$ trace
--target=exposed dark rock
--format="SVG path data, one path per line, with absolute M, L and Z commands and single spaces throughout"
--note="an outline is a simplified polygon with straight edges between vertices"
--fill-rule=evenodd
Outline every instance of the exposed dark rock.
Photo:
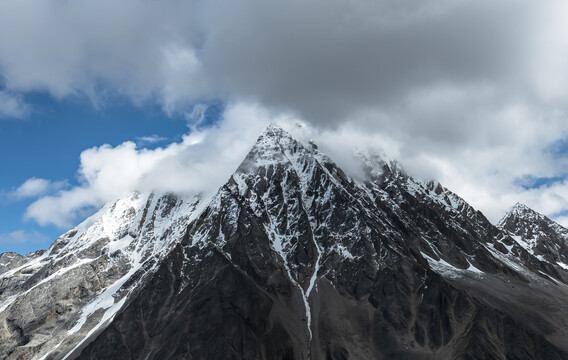
M 536 233 L 509 227 L 512 221 L 495 228 L 482 214 L 436 182 L 420 182 L 407 175 L 399 165 L 371 156 L 359 156 L 368 175 L 365 181 L 354 181 L 313 145 L 305 146 L 274 125 L 266 130 L 236 172 L 213 198 L 200 208 L 186 204 L 171 194 L 151 195 L 132 203 L 109 207 L 109 214 L 121 214 L 115 224 L 82 226 L 59 239 L 50 250 L 58 253 L 37 266 L 15 259 L 9 270 L 15 275 L 0 282 L 1 300 L 8 304 L 2 316 L 0 353 L 8 358 L 29 357 L 96 359 L 568 359 L 568 289 L 560 262 L 564 263 L 561 228 L 537 222 L 540 242 L 533 252 L 521 243 Z M 82 271 L 57 287 L 50 277 L 74 266 Z M 40 338 L 49 329 L 56 329 L 57 341 Z M 65 251 L 83 240 L 86 244 L 72 254 Z M 30 297 L 39 294 L 36 288 L 44 288 L 36 304 Z M 559 254 L 542 250 L 552 243 Z M 23 316 L 26 308 L 34 309 L 34 316 Z M 97 226 L 114 230 L 96 232 Z

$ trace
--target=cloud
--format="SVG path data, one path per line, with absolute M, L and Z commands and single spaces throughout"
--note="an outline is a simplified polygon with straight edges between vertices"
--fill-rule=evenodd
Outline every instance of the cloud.
M 0 75 L 11 99 L 31 91 L 46 91 L 57 97 L 87 95 L 96 106 L 117 95 L 129 97 L 134 103 L 158 102 L 167 114 L 181 114 L 198 125 L 203 117 L 195 103 L 219 99 L 232 104 L 223 121 L 212 129 L 196 131 L 177 142 L 153 150 L 137 149 L 133 142 L 87 149 L 81 156 L 81 186 L 40 199 L 28 209 L 28 216 L 41 223 L 72 224 L 74 211 L 97 205 L 131 187 L 193 191 L 223 182 L 272 113 L 309 122 L 317 141 L 344 165 L 354 145 L 383 152 L 399 159 L 411 173 L 423 178 L 436 178 L 495 220 L 518 200 L 550 215 L 568 208 L 568 195 L 562 182 L 532 190 L 518 185 L 523 177 L 554 178 L 567 174 L 568 157 L 550 152 L 551 146 L 567 139 L 568 127 L 568 33 L 564 31 L 568 18 L 566 1 L 522 2 L 511 0 L 433 0 L 287 1 L 283 2 L 211 0 L 206 2 L 169 0 L 159 2 L 139 0 L 83 2 L 48 0 L 26 2 L 10 1 L 0 2 L 0 33 L 11 34 L 0 38 Z
M 42 225 L 53 224 L 63 228 L 69 227 L 89 211 L 134 189 L 140 191 L 164 191 L 190 194 L 215 192 L 229 177 L 243 159 L 259 134 L 268 123 L 276 121 L 300 138 L 313 140 L 344 169 L 353 176 L 358 176 L 359 167 L 352 161 L 353 150 L 378 153 L 387 158 L 399 160 L 411 175 L 424 180 L 436 179 L 487 215 L 494 222 L 498 221 L 513 204 L 519 201 L 564 223 L 563 210 L 568 208 L 568 182 L 561 180 L 533 188 L 519 181 L 526 174 L 543 174 L 556 173 L 562 161 L 559 154 L 542 145 L 545 138 L 553 135 L 554 126 L 547 128 L 529 122 L 533 115 L 529 110 L 511 109 L 498 117 L 512 114 L 514 127 L 503 129 L 503 134 L 511 131 L 513 140 L 498 142 L 498 146 L 490 147 L 453 149 L 444 144 L 415 139 L 416 147 L 409 141 L 404 139 L 407 135 L 369 129 L 362 124 L 349 122 L 335 128 L 318 128 L 305 123 L 300 129 L 296 125 L 301 119 L 286 113 L 275 114 L 256 104 L 235 103 L 226 107 L 218 125 L 185 134 L 180 141 L 153 149 L 140 148 L 133 142 L 125 142 L 117 146 L 104 145 L 82 151 L 79 172 L 80 186 L 61 190 L 54 194 L 40 198 L 28 207 L 26 217 Z M 18 189 L 28 189 L 29 193 L 40 192 L 48 183 L 39 179 L 31 179 Z
M 6 196 L 11 199 L 24 199 L 37 197 L 52 192 L 56 191 L 67 186 L 67 181 L 61 181 L 53 182 L 49 180 L 41 178 L 32 177 L 24 182 L 23 184 L 16 188 L 6 193 Z
M 6 87 L 14 91 L 46 91 L 58 98 L 75 95 L 88 96 L 96 106 L 114 94 L 121 94 L 129 97 L 137 103 L 153 97 L 166 107 L 182 102 L 184 98 L 205 95 L 208 85 L 201 77 L 201 65 L 196 56 L 196 44 L 199 35 L 193 17 L 195 3 L 172 0 L 166 4 L 150 1 L 126 0 L 119 3 L 108 0 L 93 2 L 32 1 L 24 5 L 14 0 L 0 3 L 0 32 L 11 35 L 0 38 L 0 70 Z
M 431 2 L 405 1 L 401 4 L 387 1 L 335 2 L 311 1 L 292 1 L 278 4 L 262 5 L 255 1 L 233 2 L 219 2 L 212 9 L 209 21 L 210 35 L 203 47 L 203 60 L 222 86 L 238 95 L 255 97 L 262 103 L 278 108 L 296 111 L 303 117 L 323 123 L 335 123 L 365 109 L 376 109 L 396 103 L 409 92 L 439 84 L 456 83 L 470 86 L 491 81 L 510 82 L 518 75 L 522 75 L 523 64 L 518 64 L 528 50 L 522 40 L 531 25 L 531 7 L 510 1 L 435 1 Z
M 354 148 L 364 153 L 374 153 L 386 159 L 399 161 L 408 173 L 418 179 L 427 181 L 433 179 L 439 180 L 443 185 L 462 197 L 472 205 L 483 212 L 494 224 L 517 202 L 521 202 L 567 226 L 568 222 L 565 213 L 568 208 L 568 183 L 565 174 L 568 153 L 551 152 L 547 145 L 547 139 L 555 139 L 558 135 L 555 131 L 561 120 L 551 121 L 548 127 L 530 120 L 536 115 L 527 109 L 511 108 L 490 121 L 497 122 L 497 119 L 508 118 L 511 126 L 500 129 L 502 138 L 493 145 L 480 143 L 489 141 L 486 137 L 480 140 L 465 138 L 461 141 L 472 144 L 460 147 L 441 142 L 433 142 L 410 132 L 399 133 L 378 129 L 372 130 L 359 123 L 345 123 L 335 128 L 322 129 L 305 127 L 299 132 L 293 127 L 288 127 L 299 136 L 312 140 L 341 167 L 353 176 L 359 176 L 361 169 L 357 162 L 353 161 Z M 526 174 L 538 174 L 543 176 L 540 182 L 526 183 Z M 565 175 L 555 177 L 546 176 L 559 173 Z
M 22 198 L 33 197 L 45 193 L 51 187 L 51 183 L 49 180 L 38 178 L 31 178 L 27 180 L 14 191 L 14 195 L 18 198 Z
M 153 135 L 141 137 L 136 137 L 137 142 L 141 145 L 153 144 L 166 141 L 170 139 L 154 134 Z
M 132 190 L 145 192 L 160 191 L 192 194 L 214 192 L 226 182 L 250 149 L 262 130 L 274 117 L 267 111 L 254 105 L 240 103 L 227 106 L 219 124 L 183 135 L 182 140 L 154 149 L 138 148 L 134 142 L 127 141 L 117 146 L 103 145 L 82 151 L 78 173 L 80 185 L 69 189 L 60 190 L 57 194 L 42 197 L 29 206 L 25 216 L 42 225 L 53 224 L 63 228 L 69 227 L 90 209 L 95 208 Z
M 23 118 L 29 115 L 30 111 L 30 108 L 28 104 L 26 104 L 20 95 L 0 90 L 0 120 L 4 118 Z
M 11 0 L 0 4 L 0 32 L 12 34 L 0 40 L 0 68 L 7 87 L 14 91 L 46 90 L 57 97 L 83 93 L 97 103 L 117 92 L 137 101 L 157 101 L 169 114 L 192 103 L 214 98 L 241 99 L 258 102 L 272 109 L 292 111 L 302 117 L 321 124 L 335 124 L 361 111 L 391 107 L 412 92 L 446 84 L 473 87 L 489 83 L 504 92 L 524 93 L 542 100 L 562 102 L 567 93 L 562 74 L 567 74 L 567 37 L 562 30 L 566 19 L 566 6 L 559 0 L 536 4 L 509 0 L 454 1 L 446 0 L 423 1 L 411 0 L 398 1 L 376 0 L 349 1 L 297 0 L 267 4 L 257 0 L 230 1 L 216 0 L 205 2 L 168 0 L 164 2 L 129 0 L 118 3 L 108 0 L 90 2 L 33 1 L 24 4 Z
M 4 234 L 0 234 L 0 244 L 19 244 L 32 242 L 37 243 L 44 243 L 51 239 L 47 236 L 37 231 L 16 230 L 12 232 Z

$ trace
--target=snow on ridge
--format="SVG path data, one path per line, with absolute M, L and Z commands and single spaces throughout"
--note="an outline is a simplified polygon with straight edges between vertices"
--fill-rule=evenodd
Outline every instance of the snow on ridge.
M 339 167 L 329 167 L 334 162 L 314 147 L 298 142 L 277 125 L 271 125 L 263 133 L 243 163 L 229 181 L 229 188 L 236 191 L 249 202 L 251 208 L 256 215 L 268 214 L 268 223 L 264 224 L 264 230 L 269 235 L 271 249 L 280 257 L 290 279 L 301 291 L 305 307 L 308 332 L 312 341 L 310 294 L 317 286 L 322 259 L 334 252 L 344 259 L 353 260 L 359 257 L 356 248 L 349 248 L 349 241 L 355 241 L 355 237 L 343 228 L 335 232 L 330 231 L 336 242 L 331 246 L 325 246 L 315 233 L 330 224 L 334 208 L 333 189 L 361 205 L 361 211 L 368 211 L 366 200 L 371 204 L 383 193 L 373 194 L 363 183 L 347 176 L 347 181 L 355 187 L 346 186 Z M 176 197 L 166 194 L 146 194 L 134 193 L 106 205 L 97 213 L 61 237 L 44 256 L 36 258 L 26 266 L 42 267 L 50 257 L 58 257 L 89 252 L 97 240 L 102 243 L 100 256 L 107 254 L 120 254 L 108 262 L 124 261 L 128 264 L 126 272 L 112 283 L 101 289 L 75 316 L 74 326 L 68 330 L 67 335 L 83 336 L 68 356 L 92 334 L 113 319 L 125 303 L 129 293 L 123 287 L 141 269 L 153 271 L 144 266 L 149 259 L 163 257 L 169 252 L 175 242 L 182 237 L 188 226 L 206 207 L 220 207 L 222 191 L 205 201 L 188 197 Z M 261 181 L 266 181 L 270 170 L 274 171 L 279 166 L 287 167 L 282 184 L 285 197 L 288 193 L 286 188 L 287 178 L 290 174 L 298 177 L 302 209 L 293 209 L 293 199 L 284 199 L 285 210 L 304 211 L 309 221 L 314 245 L 317 254 L 310 265 L 309 281 L 302 286 L 295 277 L 293 265 L 288 262 L 288 255 L 293 248 L 292 240 L 299 235 L 287 225 L 285 233 L 279 230 L 277 209 L 271 212 L 269 208 L 268 190 L 262 195 L 250 190 Z M 442 187 L 438 182 L 429 183 L 417 181 L 401 172 L 396 174 L 399 187 L 418 199 L 434 202 L 450 213 L 469 211 L 469 205 L 458 196 Z M 485 273 L 469 262 L 468 269 L 460 269 L 442 259 L 436 260 L 422 253 L 433 270 L 447 277 L 459 277 L 466 273 L 481 276 Z M 194 234 L 191 245 L 202 248 L 211 231 L 219 231 L 215 245 L 221 248 L 226 244 L 226 235 L 221 227 Z M 319 186 L 328 187 L 319 197 L 308 196 L 306 189 L 310 186 L 316 170 L 322 172 Z M 332 203 L 327 213 L 321 213 L 323 222 L 315 221 L 312 212 L 318 214 L 318 205 Z M 374 167 L 374 176 L 383 175 L 382 162 L 368 163 Z M 2 306 L 5 310 L 17 298 L 8 298 Z M 503 256 L 502 262 L 507 263 L 511 261 L 508 257 Z M 83 266 L 79 259 L 75 266 Z M 236 211 L 228 210 L 231 215 Z M 96 257 L 87 259 L 92 262 Z M 500 255 L 492 252 L 496 258 Z M 253 171 L 262 168 L 261 172 Z M 353 228 L 358 228 L 359 222 Z
M 568 236 L 568 230 L 545 215 L 540 213 L 525 205 L 517 202 L 503 217 L 497 224 L 496 226 L 500 228 L 504 228 L 508 220 L 522 220 L 528 223 L 531 223 L 536 226 L 540 222 L 545 222 L 551 228 L 556 232 L 563 235 Z
M 168 194 L 157 195 L 151 194 L 143 197 L 137 194 L 108 206 L 100 218 L 100 222 L 95 222 L 84 234 L 89 238 L 104 235 L 110 238 L 107 248 L 110 254 L 120 252 L 130 265 L 128 272 L 105 289 L 86 306 L 82 309 L 81 316 L 74 327 L 68 331 L 71 335 L 79 330 L 91 314 L 100 309 L 111 309 L 115 312 L 119 310 L 115 305 L 115 295 L 122 287 L 144 264 L 149 258 L 164 256 L 169 250 L 172 244 L 181 238 L 189 222 L 194 218 L 193 214 L 197 208 L 199 200 L 195 198 L 171 199 Z M 167 203 L 174 200 L 175 204 Z M 171 207 L 168 212 L 166 207 Z M 164 236 L 169 231 L 168 237 Z M 105 313 L 106 317 L 111 316 Z
M 522 236 L 518 235 L 515 235 L 511 234 L 511 237 L 522 247 L 530 253 L 534 255 L 534 249 L 537 245 L 537 241 L 536 237 L 526 238 Z
M 555 222 L 544 215 L 537 212 L 523 204 L 516 203 L 510 211 L 498 222 L 497 226 L 508 234 L 523 248 L 541 261 L 547 261 L 543 255 L 534 255 L 538 246 L 541 252 L 550 250 L 552 254 L 556 253 L 562 246 L 561 241 L 568 241 L 568 230 Z M 553 261 L 551 264 L 560 266 Z
M 318 151 L 316 147 L 308 147 L 292 138 L 289 134 L 277 126 L 269 126 L 253 149 L 250 161 L 257 161 L 259 167 L 263 166 L 267 169 L 276 164 L 288 163 L 295 169 L 304 188 L 314 167 L 319 163 L 331 182 L 343 190 L 343 185 L 338 183 L 339 180 L 334 170 L 329 170 L 326 162 L 333 163 L 326 155 Z M 475 216 L 477 211 L 456 194 L 445 188 L 438 181 L 419 181 L 406 174 L 396 162 L 388 163 L 379 157 L 373 161 L 360 152 L 355 152 L 355 157 L 369 167 L 370 175 L 378 179 L 385 178 L 389 183 L 391 182 L 403 192 L 407 192 L 419 201 L 426 201 L 439 206 L 454 217 L 464 216 L 468 217 Z M 347 175 L 348 181 L 352 182 L 360 190 L 359 195 L 371 199 L 371 203 L 376 199 L 386 197 L 385 201 L 396 201 L 396 199 L 389 199 L 389 195 L 381 190 L 381 186 L 371 189 L 366 186 L 364 182 L 352 178 Z M 517 242 L 534 256 L 534 243 L 516 238 Z M 534 213 L 534 216 L 545 217 L 518 203 L 513 210 L 520 213 Z M 249 189 L 246 185 L 245 177 L 235 177 L 242 195 Z M 349 249 L 336 247 L 334 251 L 344 258 L 352 258 Z M 463 270 L 477 273 L 481 271 L 470 263 L 469 269 Z M 461 225 L 455 224 L 460 231 L 467 232 Z M 358 197 L 357 201 L 365 208 L 362 198 Z M 348 190 L 346 194 L 350 199 L 353 195 Z M 493 254 L 500 262 L 505 259 L 499 259 L 499 254 Z M 554 229 L 563 230 L 559 225 Z
M 463 274 L 468 273 L 477 274 L 475 275 L 481 276 L 485 274 L 484 272 L 474 266 L 468 260 L 469 267 L 466 269 L 462 269 L 458 268 L 442 259 L 436 260 L 425 253 L 421 252 L 422 256 L 427 260 L 431 268 L 436 272 L 443 276 L 451 278 L 457 278 L 462 276 Z
M 0 279 L 10 278 L 18 280 L 0 296 L 0 312 L 22 312 L 21 308 L 33 297 L 51 293 L 64 295 L 58 284 L 61 279 L 71 274 L 71 284 L 76 284 L 73 278 L 82 274 L 95 272 L 100 280 L 100 289 L 86 300 L 86 304 L 78 304 L 78 312 L 69 314 L 69 319 L 57 326 L 64 326 L 61 330 L 79 341 L 78 346 L 93 333 L 110 321 L 125 303 L 128 296 L 156 267 L 159 261 L 153 260 L 164 257 L 183 236 L 188 226 L 201 212 L 207 202 L 198 196 L 177 196 L 166 193 L 144 193 L 132 192 L 121 198 L 106 204 L 96 213 L 58 238 L 42 255 L 31 259 L 20 266 L 0 275 Z M 45 343 L 40 354 L 46 356 L 61 344 L 61 337 L 54 337 Z M 25 291 L 20 291 L 19 286 L 28 278 L 35 280 Z M 43 274 L 35 279 L 31 276 L 38 273 Z M 64 287 L 64 291 L 71 291 Z

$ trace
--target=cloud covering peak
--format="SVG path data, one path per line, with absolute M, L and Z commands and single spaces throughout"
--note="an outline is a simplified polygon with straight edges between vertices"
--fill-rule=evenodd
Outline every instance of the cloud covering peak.
M 216 191 L 229 177 L 249 150 L 270 117 L 267 112 L 252 105 L 236 104 L 227 107 L 219 124 L 204 129 L 191 132 L 183 136 L 181 141 L 168 144 L 154 149 L 140 148 L 133 142 L 127 141 L 117 146 L 104 145 L 87 149 L 81 153 L 78 175 L 79 185 L 74 187 L 62 189 L 50 195 L 41 197 L 28 207 L 26 217 L 35 221 L 42 225 L 53 224 L 63 228 L 70 227 L 89 209 L 96 208 L 133 190 L 144 192 L 155 191 L 196 194 Z M 40 190 L 48 186 L 43 179 L 30 179 L 17 189 L 19 193 Z
M 334 147 L 344 149 L 356 144 L 389 149 L 414 175 L 438 179 L 495 220 L 516 201 L 522 201 L 542 212 L 559 216 L 568 208 L 567 151 L 551 153 L 551 147 L 566 140 L 568 132 L 568 33 L 564 31 L 568 18 L 568 4 L 560 0 L 540 2 L 505 0 L 400 0 L 322 0 L 270 2 L 256 0 L 166 1 L 131 0 L 113 1 L 7 0 L 0 3 L 0 33 L 9 35 L 0 37 L 0 114 L 26 115 L 22 94 L 42 90 L 58 98 L 86 95 L 96 107 L 115 97 L 126 97 L 135 104 L 158 103 L 167 114 L 198 118 L 200 113 L 190 114 L 196 103 L 219 100 L 230 104 L 226 119 L 210 130 L 185 136 L 182 141 L 151 150 L 137 148 L 133 142 L 84 150 L 79 171 L 82 185 L 41 199 L 29 208 L 27 216 L 43 223 L 71 224 L 70 212 L 96 204 L 130 187 L 194 191 L 209 186 L 207 179 L 224 179 L 235 162 L 273 115 L 300 119 L 311 124 L 320 144 L 336 138 Z M 553 179 L 540 186 L 525 186 L 521 179 Z M 61 214 L 44 212 L 51 203 L 63 204 Z M 184 175 L 170 179 L 154 175 L 168 171 Z

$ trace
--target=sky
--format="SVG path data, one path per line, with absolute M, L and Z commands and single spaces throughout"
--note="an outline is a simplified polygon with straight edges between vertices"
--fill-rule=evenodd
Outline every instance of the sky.
M 305 133 L 342 166 L 351 172 L 353 150 L 377 153 L 399 161 L 409 174 L 423 180 L 436 179 L 481 211 L 495 223 L 518 201 L 568 226 L 568 34 L 568 4 L 562 0 L 537 1 L 499 0 L 290 0 L 282 3 L 251 0 L 127 0 L 121 1 L 7 0 L 0 2 L 0 251 L 27 252 L 46 248 L 61 234 L 107 203 L 130 191 L 212 192 L 224 183 L 242 160 L 264 127 L 273 121 L 287 126 L 301 122 Z

